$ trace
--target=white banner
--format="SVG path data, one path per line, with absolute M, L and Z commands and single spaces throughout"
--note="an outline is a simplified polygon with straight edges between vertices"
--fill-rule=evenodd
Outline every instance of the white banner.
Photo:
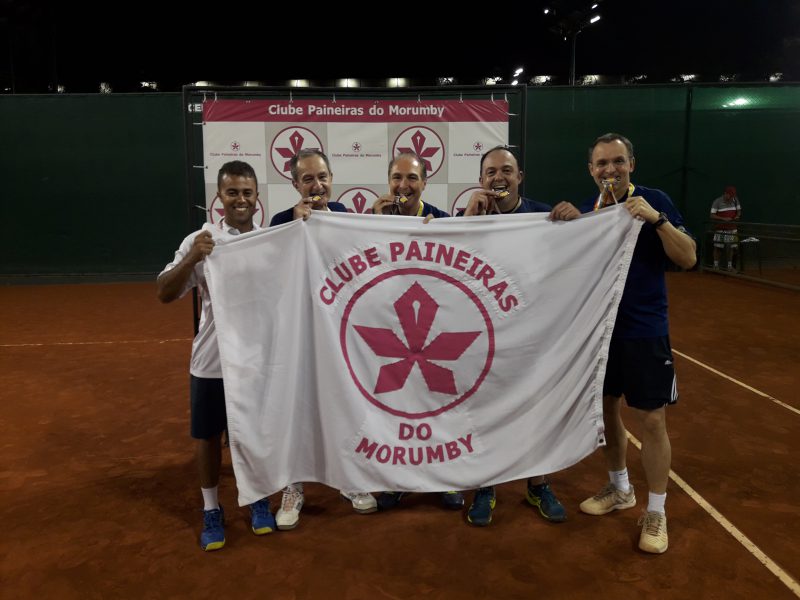
M 349 491 L 436 491 L 473 488 L 558 471 L 579 461 L 603 443 L 602 388 L 608 345 L 640 223 L 617 206 L 567 222 L 550 222 L 545 213 L 436 220 L 426 225 L 416 218 L 323 213 L 276 228 L 247 234 L 217 245 L 205 264 L 217 327 L 225 385 L 232 458 L 242 505 L 249 504 L 293 482 L 320 482 Z
M 262 227 L 277 213 L 296 204 L 299 198 L 291 183 L 288 160 L 302 148 L 318 148 L 328 155 L 334 175 L 331 200 L 344 204 L 350 212 L 369 213 L 374 199 L 387 191 L 389 160 L 401 152 L 414 151 L 425 161 L 428 178 L 423 200 L 452 214 L 466 205 L 465 200 L 456 205 L 449 200 L 462 196 L 466 190 L 477 185 L 480 157 L 488 149 L 508 142 L 509 106 L 506 100 L 379 100 L 375 99 L 263 100 L 209 100 L 203 102 L 203 147 L 206 205 L 210 222 L 218 223 L 225 213 L 217 194 L 217 174 L 221 165 L 232 160 L 244 160 L 252 165 L 258 178 L 260 201 L 255 218 Z

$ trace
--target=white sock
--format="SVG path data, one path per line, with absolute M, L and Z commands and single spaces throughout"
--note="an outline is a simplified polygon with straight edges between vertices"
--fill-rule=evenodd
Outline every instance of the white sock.
M 219 509 L 218 494 L 218 486 L 210 488 L 201 488 L 201 490 L 204 502 L 204 510 L 208 511 L 209 510 Z
M 719 261 L 717 261 L 715 260 L 713 264 L 714 269 L 715 268 L 719 268 Z
M 665 514 L 665 509 L 666 493 L 662 494 L 656 494 L 652 492 L 649 492 L 647 512 L 657 512 Z
M 732 270 L 733 267 L 732 262 L 728 262 L 728 266 L 727 264 L 729 270 Z
M 629 481 L 627 468 L 619 471 L 609 471 L 609 476 L 610 480 L 618 490 L 627 493 L 630 491 L 630 485 Z

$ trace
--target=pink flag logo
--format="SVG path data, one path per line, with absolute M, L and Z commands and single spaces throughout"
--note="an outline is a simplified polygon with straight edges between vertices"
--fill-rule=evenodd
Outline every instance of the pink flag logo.
M 360 287 L 349 300 L 343 313 L 340 334 L 343 356 L 356 387 L 369 402 L 394 415 L 414 419 L 427 418 L 446 412 L 471 397 L 481 386 L 491 368 L 494 354 L 494 328 L 489 312 L 475 292 L 462 282 L 442 272 L 419 268 L 401 268 L 380 274 Z
M 349 213 L 372 214 L 372 206 L 379 194 L 368 188 L 362 187 L 354 187 L 343 192 L 339 197 L 337 201 L 345 205 Z
M 310 129 L 298 126 L 293 126 L 284 129 L 275 136 L 270 146 L 270 157 L 274 168 L 280 175 L 287 179 L 291 179 L 290 168 L 290 160 L 302 149 L 315 149 L 323 151 L 323 146 L 319 137 Z
M 423 126 L 413 126 L 403 131 L 397 138 L 393 146 L 393 156 L 407 152 L 416 154 L 424 161 L 429 179 L 439 171 L 444 161 L 445 151 L 444 144 L 441 138 L 433 129 Z
M 452 370 L 439 366 L 432 361 L 456 361 L 482 332 L 441 332 L 431 342 L 426 344 L 439 306 L 417 281 L 393 304 L 407 343 L 403 343 L 393 330 L 355 325 L 354 327 L 376 355 L 382 357 L 398 358 L 402 360 L 381 367 L 374 393 L 382 393 L 403 389 L 414 365 L 418 366 L 430 391 L 453 395 L 458 394 Z

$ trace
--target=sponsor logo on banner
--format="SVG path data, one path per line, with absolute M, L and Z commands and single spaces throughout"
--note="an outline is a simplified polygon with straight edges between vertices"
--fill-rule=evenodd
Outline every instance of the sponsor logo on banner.
M 290 166 L 290 159 L 302 149 L 316 149 L 324 152 L 322 143 L 318 136 L 311 130 L 304 127 L 297 126 L 293 126 L 284 129 L 275 136 L 270 146 L 270 156 L 273 166 L 277 172 L 287 179 L 291 179 Z
M 461 210 L 466 209 L 469 199 L 473 192 L 482 190 L 481 186 L 475 186 L 463 190 L 451 203 L 449 209 L 450 214 L 454 216 Z
M 476 141 L 473 145 L 473 150 L 475 150 L 477 152 L 481 152 L 483 149 L 483 145 L 480 141 Z
M 400 133 L 393 144 L 392 153 L 393 157 L 405 152 L 415 153 L 424 161 L 429 179 L 439 171 L 444 161 L 445 149 L 443 141 L 434 130 L 424 126 L 412 126 Z
M 208 210 L 210 222 L 215 225 L 219 224 L 224 218 L 224 208 L 221 200 L 218 194 L 216 194 Z M 253 217 L 253 221 L 258 224 L 259 227 L 265 227 L 265 213 L 263 205 L 259 197 L 256 204 L 256 211 Z
M 460 456 L 472 453 L 475 432 L 471 430 L 446 434 L 448 413 L 473 398 L 491 373 L 495 352 L 495 322 L 510 315 L 520 303 L 518 288 L 500 268 L 487 259 L 454 245 L 421 240 L 387 242 L 352 252 L 329 267 L 318 290 L 318 299 L 326 306 L 338 305 L 342 311 L 339 332 L 342 355 L 355 388 L 364 400 L 395 418 L 396 434 L 389 439 L 379 439 L 366 428 L 353 443 L 354 454 L 381 463 L 416 465 L 456 460 Z
M 362 147 L 360 143 L 356 141 L 357 142 L 353 142 L 351 147 L 353 152 L 355 153 L 360 152 L 361 148 Z
M 225 157 L 225 159 L 236 160 L 247 160 L 251 157 L 261 157 L 262 155 L 261 151 L 256 152 L 242 151 L 242 144 L 236 140 L 232 140 L 227 144 L 227 148 L 223 148 L 224 151 L 209 151 L 208 155 L 214 158 L 221 157 Z
M 368 188 L 362 187 L 354 187 L 345 191 L 338 197 L 337 201 L 345 205 L 350 213 L 372 214 L 372 206 L 379 194 Z

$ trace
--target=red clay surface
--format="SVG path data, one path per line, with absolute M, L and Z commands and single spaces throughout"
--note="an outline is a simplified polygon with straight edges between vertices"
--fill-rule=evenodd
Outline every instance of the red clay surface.
M 188 433 L 188 366 L 192 309 L 188 299 L 165 307 L 156 301 L 154 284 L 0 287 L 0 391 L 4 405 L 0 503 L 3 537 L 0 559 L 3 598 L 499 598 L 793 598 L 797 597 L 674 483 L 670 484 L 668 503 L 670 550 L 660 557 L 637 551 L 639 510 L 647 503 L 638 450 L 629 447 L 631 476 L 639 494 L 638 508 L 596 518 L 578 513 L 577 504 L 602 486 L 606 476 L 599 452 L 551 479 L 569 513 L 567 523 L 549 524 L 524 503 L 522 481 L 499 486 L 494 523 L 485 529 L 470 527 L 462 514 L 441 510 L 436 494 L 410 496 L 396 511 L 357 516 L 335 491 L 319 484 L 309 484 L 299 528 L 256 538 L 249 530 L 248 510 L 237 508 L 232 470 L 226 454 L 220 495 L 228 516 L 226 548 L 206 555 L 197 546 L 202 506 Z M 796 458 L 800 452 L 800 416 L 676 355 L 681 400 L 668 414 L 674 470 L 796 580 L 800 579 L 800 483 Z M 707 274 L 669 274 L 673 348 L 798 408 L 798 360 L 800 356 L 800 296 L 796 293 Z
M 766 267 L 762 269 L 748 267 L 748 268 L 741 272 L 741 275 L 766 282 L 774 282 L 778 284 L 785 284 L 800 288 L 800 268 L 791 267 L 779 268 Z M 723 276 L 727 275 L 726 271 L 722 270 L 717 271 L 708 266 L 705 267 L 707 272 Z

